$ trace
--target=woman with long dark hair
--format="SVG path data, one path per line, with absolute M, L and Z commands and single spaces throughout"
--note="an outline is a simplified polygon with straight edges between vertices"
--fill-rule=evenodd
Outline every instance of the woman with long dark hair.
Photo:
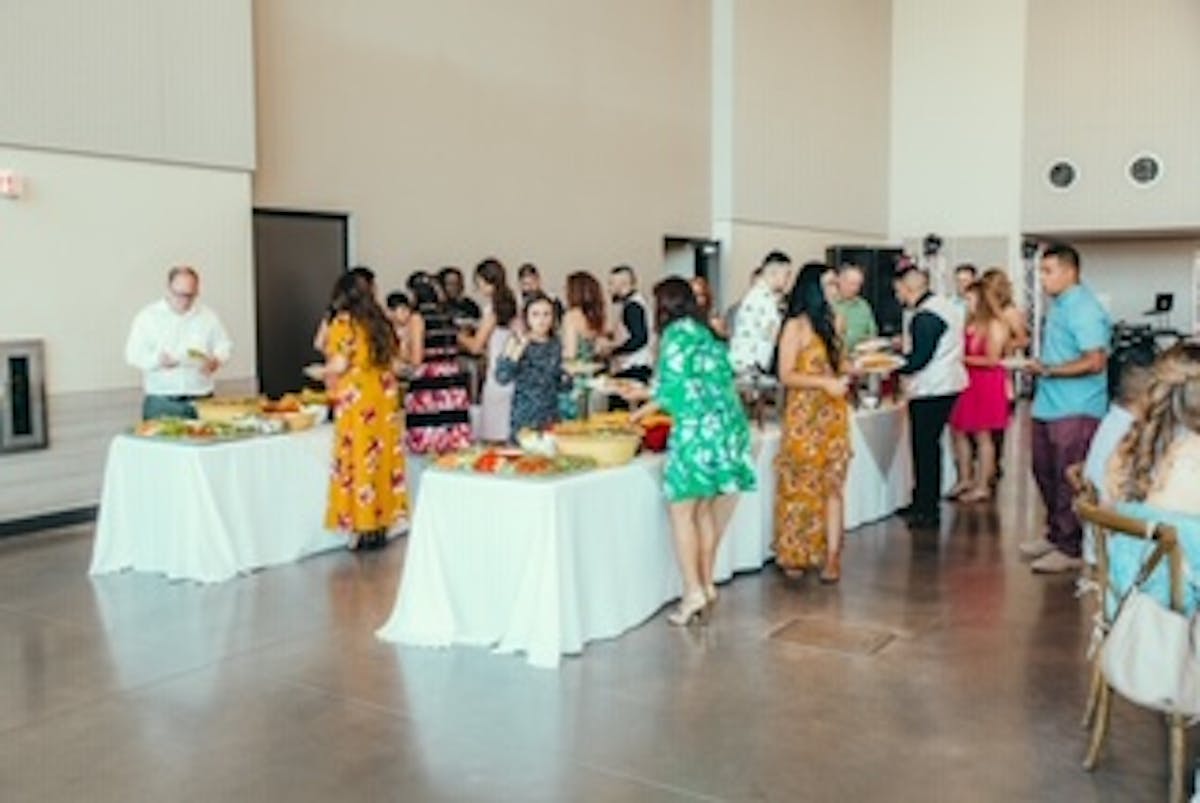
M 800 577 L 806 570 L 822 566 L 821 581 L 835 584 L 840 578 L 842 545 L 844 538 L 844 486 L 850 457 L 848 381 L 841 369 L 843 354 L 834 314 L 829 304 L 823 281 L 829 267 L 818 262 L 804 265 L 790 293 L 779 345 L 779 380 L 787 390 L 779 454 L 776 461 L 777 478 L 774 549 L 777 563 L 789 577 Z
M 478 327 L 472 334 L 459 333 L 459 345 L 473 355 L 486 355 L 487 363 L 480 403 L 480 421 L 475 435 L 477 439 L 490 442 L 508 442 L 509 434 L 513 386 L 501 384 L 496 375 L 496 368 L 511 334 L 511 326 L 517 314 L 516 296 L 508 284 L 504 266 L 495 258 L 488 258 L 479 263 L 474 272 L 475 286 L 485 301 L 483 314 Z
M 330 307 L 333 317 L 329 325 L 325 347 L 325 373 L 334 408 L 335 427 L 332 469 L 325 526 L 348 534 L 350 549 L 382 547 L 388 530 L 406 510 L 405 466 L 398 406 L 398 386 L 391 367 L 399 345 L 392 325 L 370 288 L 351 273 L 346 273 L 336 282 Z
M 602 287 L 599 281 L 588 272 L 578 271 L 570 274 L 566 281 L 566 311 L 563 316 L 561 331 L 562 357 L 564 361 L 575 360 L 589 362 L 597 359 L 597 346 L 602 338 L 606 322 L 606 304 Z M 581 412 L 581 401 L 586 401 L 584 394 L 588 393 L 585 377 L 576 377 L 574 388 L 562 393 L 559 400 L 560 414 L 565 419 L 578 418 Z
M 684 278 L 672 277 L 659 282 L 654 289 L 656 308 L 655 320 L 660 337 L 656 388 L 652 401 L 638 409 L 633 417 L 637 421 L 659 408 L 671 414 L 673 422 L 667 445 L 664 484 L 684 592 L 678 608 L 667 618 L 672 625 L 685 625 L 697 619 L 704 620 L 717 595 L 714 578 L 715 559 L 721 536 L 716 524 L 715 507 L 721 496 L 755 489 L 757 479 L 751 453 L 749 424 L 734 385 L 734 375 L 726 347 L 717 339 L 701 315 L 692 288 Z M 649 397 L 647 392 L 629 392 L 626 398 Z
M 408 280 L 413 294 L 414 309 L 409 322 L 409 362 L 414 368 L 404 400 L 407 428 L 407 447 L 414 454 L 439 453 L 465 448 L 471 442 L 469 379 L 459 364 L 458 334 L 452 315 L 440 301 L 434 280 L 427 274 L 419 272 Z

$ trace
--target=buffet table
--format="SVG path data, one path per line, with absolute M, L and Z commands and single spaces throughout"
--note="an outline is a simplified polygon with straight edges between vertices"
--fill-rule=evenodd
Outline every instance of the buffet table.
M 170 578 L 216 583 L 267 566 L 293 562 L 321 551 L 346 547 L 344 538 L 323 529 L 331 449 L 332 426 L 324 426 L 303 432 L 200 446 L 118 435 L 109 447 L 90 573 L 99 574 L 129 570 L 160 573 Z
M 613 637 L 645 621 L 681 591 L 661 488 L 662 456 L 642 456 L 626 466 L 555 478 L 510 478 L 428 469 L 422 479 L 396 604 L 388 622 L 377 632 L 380 639 L 410 645 L 442 647 L 458 644 L 489 646 L 501 653 L 524 652 L 531 665 L 555 668 L 564 654 L 579 654 L 587 641 Z M 909 500 L 911 472 L 904 407 L 856 413 L 851 431 L 855 453 L 846 488 L 848 527 L 885 517 Z M 771 558 L 775 480 L 773 461 L 779 447 L 779 428 L 769 425 L 754 432 L 753 446 L 759 484 L 755 492 L 739 495 L 719 517 L 724 534 L 716 566 L 717 580 L 725 581 L 735 572 L 757 570 Z

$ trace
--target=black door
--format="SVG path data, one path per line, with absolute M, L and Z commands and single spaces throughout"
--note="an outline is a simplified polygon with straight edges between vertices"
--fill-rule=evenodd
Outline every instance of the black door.
M 329 302 L 333 284 L 348 265 L 348 216 L 341 214 L 256 209 L 253 217 L 254 229 L 257 339 L 257 371 L 261 391 L 274 397 L 297 390 L 306 383 L 302 367 L 321 359 L 313 346 L 313 336 Z

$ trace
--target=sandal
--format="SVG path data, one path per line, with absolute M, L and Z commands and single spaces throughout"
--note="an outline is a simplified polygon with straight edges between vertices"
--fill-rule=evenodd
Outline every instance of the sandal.
M 819 576 L 820 582 L 826 585 L 832 585 L 836 584 L 840 581 L 841 571 L 840 561 L 841 561 L 840 553 L 829 556 Z

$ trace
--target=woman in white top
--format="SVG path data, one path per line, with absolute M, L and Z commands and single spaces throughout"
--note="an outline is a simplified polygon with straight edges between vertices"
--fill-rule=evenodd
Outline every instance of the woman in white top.
M 517 310 L 515 296 L 508 284 L 505 269 L 498 260 L 490 258 L 480 263 L 473 272 L 476 289 L 485 300 L 483 314 L 478 327 L 472 334 L 459 333 L 459 347 L 472 354 L 487 355 L 486 374 L 481 396 L 479 426 L 475 433 L 477 440 L 488 442 L 508 442 L 513 385 L 502 385 L 496 378 L 495 369 L 507 343 Z

